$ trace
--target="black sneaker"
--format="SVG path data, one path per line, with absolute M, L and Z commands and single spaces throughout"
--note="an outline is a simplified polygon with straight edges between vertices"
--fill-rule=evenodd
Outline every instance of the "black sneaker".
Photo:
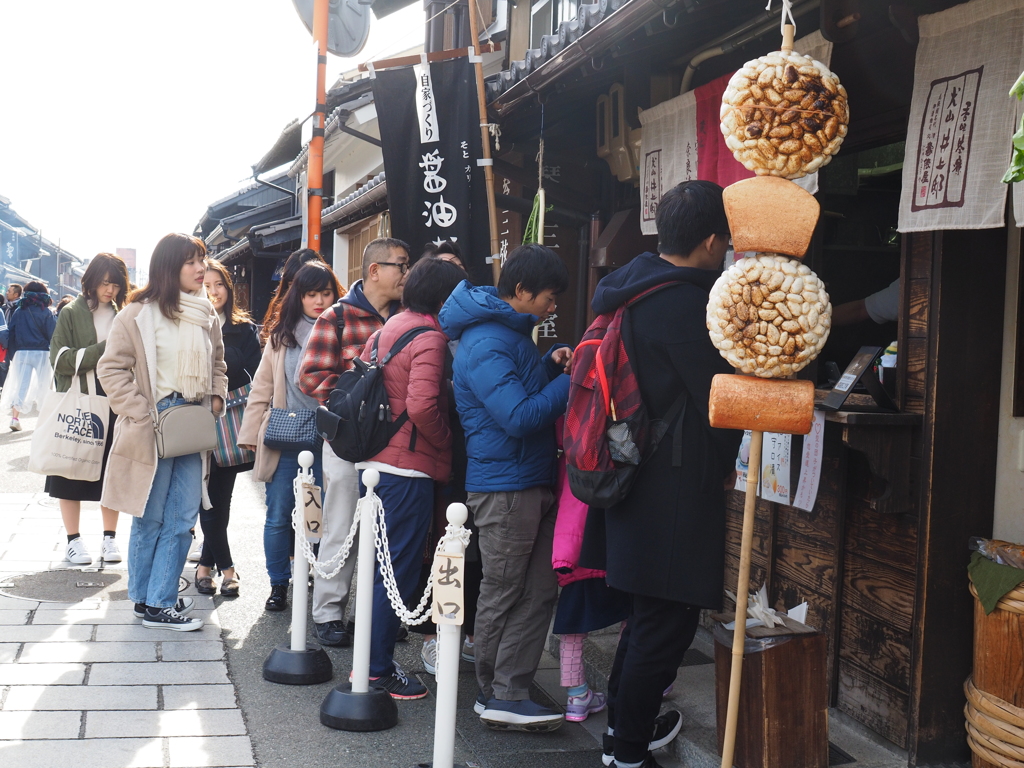
M 142 621 L 143 627 L 166 629 L 178 631 L 192 631 L 201 629 L 204 624 L 203 620 L 198 618 L 190 618 L 179 613 L 174 608 L 164 608 L 154 615 L 148 608 Z
M 352 645 L 353 637 L 340 619 L 321 623 L 314 622 L 314 636 L 321 645 L 335 647 L 348 647 Z
M 394 672 L 389 676 L 369 680 L 369 686 L 385 690 L 396 700 L 413 700 L 425 698 L 428 690 L 419 680 L 408 675 L 396 663 Z
M 485 725 L 495 730 L 512 730 L 530 732 L 547 732 L 557 730 L 564 722 L 564 717 L 562 713 L 543 706 L 529 699 L 517 701 L 504 701 L 493 698 L 488 701 L 480 718 Z
M 400 624 L 396 634 L 396 642 L 402 642 L 408 640 L 409 636 L 409 632 L 408 628 L 404 625 Z
M 195 601 L 190 597 L 182 597 L 177 600 L 173 610 L 181 615 L 186 615 L 193 610 Z M 135 603 L 133 613 L 136 618 L 144 618 L 147 606 L 143 603 Z
M 652 751 L 665 746 L 675 739 L 682 727 L 681 713 L 675 709 L 656 717 L 652 741 L 648 744 L 648 749 Z M 612 766 L 614 761 L 614 737 L 605 733 L 602 738 L 603 752 L 602 761 L 605 766 Z M 647 758 L 652 761 L 651 766 L 657 766 L 653 761 L 653 757 Z M 646 761 L 643 768 L 648 768 Z
M 284 584 L 280 585 L 271 585 L 271 593 L 265 604 L 265 609 L 268 611 L 278 612 L 283 611 L 288 607 L 287 593 L 288 587 Z

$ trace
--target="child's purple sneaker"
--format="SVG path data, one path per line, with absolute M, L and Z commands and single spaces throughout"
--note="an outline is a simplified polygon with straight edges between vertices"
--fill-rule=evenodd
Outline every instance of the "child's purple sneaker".
M 589 689 L 586 694 L 579 696 L 569 696 L 566 708 L 565 719 L 571 722 L 584 722 L 590 714 L 602 711 L 606 706 L 606 695 Z

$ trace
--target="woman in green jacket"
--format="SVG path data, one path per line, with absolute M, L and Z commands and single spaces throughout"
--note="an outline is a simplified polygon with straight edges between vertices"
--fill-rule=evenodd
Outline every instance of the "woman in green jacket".
M 82 278 L 82 293 L 74 302 L 66 306 L 60 314 L 51 340 L 50 361 L 54 368 L 57 390 L 64 393 L 70 388 L 78 351 L 85 350 L 79 373 L 95 378 L 95 368 L 105 350 L 106 340 L 117 311 L 124 304 L 128 288 L 128 273 L 125 263 L 117 256 L 101 252 L 91 260 Z M 57 476 L 47 476 L 45 490 L 50 496 L 59 500 L 61 512 L 68 539 L 66 557 L 73 564 L 87 565 L 93 562 L 79 532 L 81 501 L 100 501 L 104 474 L 114 429 L 115 415 L 110 412 L 101 478 L 93 482 L 73 480 Z M 120 562 L 122 558 L 115 540 L 118 511 L 101 506 L 104 531 L 101 556 L 106 563 Z M 82 392 L 87 392 L 87 383 L 84 375 L 81 380 Z M 100 385 L 96 379 L 96 394 L 104 394 Z M 65 352 L 58 357 L 61 348 L 68 348 Z

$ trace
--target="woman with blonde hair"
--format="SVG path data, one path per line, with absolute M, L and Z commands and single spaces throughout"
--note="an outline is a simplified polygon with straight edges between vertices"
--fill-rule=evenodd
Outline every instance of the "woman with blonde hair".
M 228 388 L 221 331 L 212 305 L 204 296 L 205 246 L 201 239 L 182 234 L 168 234 L 159 241 L 150 260 L 148 285 L 130 295 L 128 306 L 116 317 L 96 372 L 118 418 L 100 504 L 134 516 L 128 554 L 128 596 L 135 604 L 135 613 L 146 627 L 186 631 L 201 629 L 203 620 L 186 616 L 194 604 L 191 598 L 178 599 L 178 580 L 185 562 L 200 503 L 209 507 L 206 485 L 210 451 L 204 451 L 159 459 L 155 427 L 159 413 L 178 405 L 199 404 L 220 416 Z
M 128 272 L 124 261 L 111 253 L 100 253 L 91 259 L 82 278 L 82 293 L 59 314 L 50 346 L 49 358 L 54 370 L 57 392 L 67 392 L 70 388 L 79 350 L 85 350 L 78 371 L 81 376 L 81 391 L 88 394 L 87 376 L 94 376 L 97 365 L 106 348 L 106 342 L 117 312 L 125 305 L 128 289 Z M 87 565 L 93 561 L 80 535 L 81 501 L 99 502 L 116 419 L 112 413 L 108 425 L 100 479 L 92 482 L 50 476 L 46 478 L 45 491 L 58 500 L 67 537 L 66 559 L 74 564 Z M 101 505 L 103 523 L 102 560 L 107 563 L 121 562 L 122 557 L 115 540 L 118 511 Z M 106 394 L 97 381 L 96 394 Z

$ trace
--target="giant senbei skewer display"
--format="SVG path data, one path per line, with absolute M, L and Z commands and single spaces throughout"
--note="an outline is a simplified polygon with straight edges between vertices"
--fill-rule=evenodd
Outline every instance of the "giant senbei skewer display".
M 752 430 L 743 520 L 729 694 L 721 768 L 733 768 L 749 589 L 750 566 L 763 433 L 809 434 L 814 410 L 814 383 L 789 378 L 815 359 L 828 338 L 832 307 L 822 281 L 799 259 L 806 253 L 821 210 L 813 196 L 791 181 L 826 165 L 846 135 L 849 112 L 845 89 L 823 64 L 793 52 L 794 26 L 784 25 L 782 50 L 747 63 L 733 77 L 723 97 L 721 129 L 736 159 L 758 175 L 726 187 L 723 197 L 736 253 L 750 253 L 725 270 L 711 291 L 706 320 L 713 343 L 739 374 L 715 376 L 708 406 L 711 427 Z

